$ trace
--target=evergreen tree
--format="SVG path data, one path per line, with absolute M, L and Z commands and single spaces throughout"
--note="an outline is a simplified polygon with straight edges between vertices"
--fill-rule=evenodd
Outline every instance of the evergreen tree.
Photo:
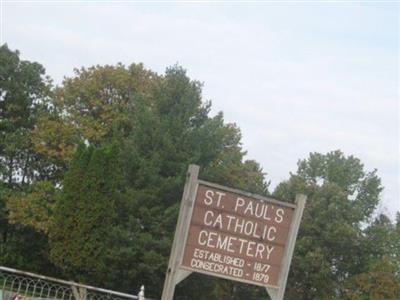
M 116 160 L 116 148 L 111 146 L 104 146 L 100 148 L 81 146 L 78 149 L 63 182 L 63 189 L 54 211 L 54 217 L 50 231 L 51 260 L 72 279 L 77 280 L 89 281 L 93 283 L 101 283 L 107 271 L 108 247 L 113 231 L 116 214 L 116 204 L 118 200 L 121 187 Z
M 117 247 L 124 253 L 114 255 L 116 265 L 125 265 L 128 270 L 122 271 L 127 275 L 118 281 L 119 286 L 123 285 L 128 289 L 132 282 L 144 283 L 148 288 L 151 297 L 159 297 L 161 292 L 176 223 L 187 167 L 191 163 L 198 163 L 202 169 L 200 177 L 236 187 L 243 187 L 257 192 L 266 193 L 267 188 L 261 168 L 256 162 L 251 161 L 243 162 L 244 153 L 240 144 L 240 131 L 236 126 L 224 123 L 222 114 L 209 118 L 210 104 L 201 102 L 201 85 L 196 81 L 190 80 L 182 68 L 175 66 L 168 70 L 152 92 L 152 96 L 148 98 L 136 94 L 134 109 L 130 113 L 131 127 L 135 129 L 124 139 L 124 148 L 121 158 L 124 163 L 124 173 L 129 186 L 126 197 L 126 208 L 119 217 L 121 238 L 120 242 L 126 247 Z M 192 289 L 184 289 L 186 297 L 190 297 Z M 209 295 L 209 291 L 201 288 L 200 294 Z M 108 282 L 116 282 L 114 277 Z M 118 258 L 124 258 L 119 263 Z M 212 282 L 212 286 L 219 283 Z

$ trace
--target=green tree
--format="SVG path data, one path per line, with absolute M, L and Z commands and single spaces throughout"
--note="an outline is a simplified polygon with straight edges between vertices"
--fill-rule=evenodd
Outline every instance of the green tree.
M 368 266 L 369 265 L 377 260 L 381 260 L 384 258 L 390 262 L 398 272 L 400 277 L 400 231 L 392 221 L 385 214 L 379 214 L 373 221 L 364 231 L 365 238 L 362 246 L 364 250 L 364 265 Z
M 18 51 L 13 52 L 6 45 L 0 46 L 0 156 L 0 161 L 1 179 L 11 188 L 18 184 L 23 184 L 28 183 L 35 179 L 35 169 L 40 167 L 38 164 L 38 159 L 32 151 L 32 144 L 30 135 L 35 126 L 38 115 L 46 106 L 49 94 L 49 82 L 44 76 L 45 72 L 43 67 L 38 63 L 20 60 Z
M 400 299 L 400 285 L 399 270 L 391 260 L 386 257 L 382 257 L 382 259 L 375 260 L 368 265 L 368 271 L 356 275 L 350 278 L 346 283 L 344 292 L 342 298 L 350 300 L 379 300 L 383 299 L 392 300 Z
M 187 77 L 185 70 L 178 66 L 170 67 L 164 75 L 156 75 L 134 65 L 127 67 L 119 65 L 115 67 L 97 67 L 79 71 L 75 77 L 66 80 L 57 97 L 56 105 L 68 112 L 64 122 L 73 124 L 84 140 L 93 145 L 107 144 L 111 140 L 118 140 L 120 147 L 119 159 L 122 167 L 120 171 L 126 181 L 124 192 L 116 209 L 117 213 L 111 244 L 117 246 L 109 248 L 107 279 L 104 279 L 104 286 L 127 291 L 132 291 L 132 282 L 144 283 L 154 298 L 160 295 L 175 227 L 187 166 L 191 163 L 198 163 L 202 168 L 202 178 L 260 193 L 267 193 L 267 188 L 261 168 L 255 161 L 244 161 L 244 153 L 240 143 L 241 137 L 239 129 L 233 124 L 225 124 L 221 113 L 209 118 L 211 103 L 201 101 L 201 84 Z M 102 98 L 101 90 L 113 91 L 111 98 Z M 103 114 L 93 115 L 97 111 L 107 112 L 107 117 Z M 210 295 L 207 290 L 201 289 L 204 296 Z M 192 289 L 186 289 L 185 293 L 190 294 Z
M 89 281 L 95 283 L 100 283 L 107 271 L 106 263 L 108 256 L 107 246 L 110 242 L 116 215 L 116 204 L 118 200 L 121 187 L 116 160 L 117 155 L 116 148 L 111 146 L 104 146 L 99 148 L 80 146 L 76 153 L 63 182 L 63 189 L 54 211 L 54 216 L 50 230 L 51 260 L 72 279 Z
M 135 97 L 135 109 L 130 112 L 131 127 L 135 129 L 125 140 L 123 158 L 125 169 L 125 176 L 129 185 L 128 207 L 124 212 L 130 212 L 129 218 L 121 216 L 119 220 L 125 220 L 126 235 L 132 237 L 124 239 L 135 241 L 130 251 L 125 252 L 124 259 L 132 263 L 130 281 L 145 283 L 153 297 L 159 297 L 163 282 L 177 217 L 187 166 L 191 163 L 197 163 L 203 168 L 200 177 L 237 187 L 247 186 L 250 190 L 266 193 L 267 188 L 261 168 L 255 161 L 243 162 L 244 153 L 240 144 L 240 131 L 236 126 L 224 123 L 222 113 L 209 118 L 210 103 L 201 102 L 201 84 L 188 78 L 185 70 L 177 66 L 169 68 L 152 90 L 150 100 L 143 97 Z M 200 289 L 193 295 L 193 289 L 183 287 L 185 297 L 199 297 L 203 294 L 209 297 L 209 290 L 201 288 L 203 280 L 196 279 Z M 125 285 L 129 286 L 128 279 Z
M 202 100 L 202 83 L 188 77 L 185 70 L 178 66 L 169 67 L 164 74 L 157 74 L 138 64 L 82 68 L 55 89 L 44 76 L 44 68 L 39 64 L 20 60 L 19 53 L 3 45 L 0 49 L 0 214 L 0 263 L 48 274 L 56 272 L 62 276 L 127 292 L 136 292 L 141 284 L 146 284 L 150 298 L 160 296 L 177 217 L 187 166 L 194 162 L 202 167 L 199 178 L 264 195 L 269 193 L 264 171 L 256 161 L 248 160 L 242 147 L 240 129 L 234 124 L 225 123 L 222 112 L 210 117 L 211 103 Z M 400 213 L 395 226 L 385 215 L 372 220 L 372 214 L 379 200 L 382 187 L 376 171 L 366 172 L 359 159 L 335 150 L 326 154 L 312 153 L 308 159 L 299 161 L 297 172 L 275 189 L 274 196 L 290 202 L 301 191 L 309 196 L 298 238 L 287 290 L 287 299 L 398 299 Z M 176 299 L 258 299 L 266 296 L 265 289 L 194 274 L 177 287 Z
M 334 299 L 341 296 L 345 289 L 344 284 L 347 278 L 360 272 L 363 266 L 362 255 L 364 250 L 361 246 L 363 242 L 363 235 L 362 224 L 370 220 L 371 215 L 379 201 L 379 197 L 382 187 L 375 170 L 371 172 L 366 172 L 359 159 L 352 156 L 346 157 L 341 151 L 335 151 L 325 154 L 311 153 L 308 159 L 299 161 L 297 173 L 291 175 L 289 180 L 280 184 L 273 193 L 276 197 L 289 200 L 294 198 L 296 193 L 304 193 L 309 196 L 300 229 L 288 283 L 287 295 L 288 299 Z
M 395 224 L 384 214 L 379 214 L 373 221 L 364 231 L 364 238 L 361 246 L 363 250 L 362 257 L 362 267 L 359 274 L 356 274 L 346 280 L 344 298 L 352 300 L 359 300 L 400 299 L 400 232 Z
M 37 123 L 39 115 L 46 112 L 50 98 L 51 83 L 45 76 L 45 70 L 39 63 L 21 60 L 19 52 L 10 50 L 7 45 L 1 45 L 0 50 L 0 225 L 0 238 L 1 242 L 0 251 L 0 263 L 14 267 L 28 268 L 32 270 L 38 270 L 46 266 L 46 269 L 51 269 L 48 264 L 46 254 L 47 240 L 45 236 L 22 224 L 11 224 L 9 218 L 9 208 L 5 203 L 7 202 L 17 209 L 16 201 L 21 197 L 25 197 L 30 190 L 33 182 L 50 179 L 52 175 L 52 167 L 48 161 L 34 150 L 31 135 Z

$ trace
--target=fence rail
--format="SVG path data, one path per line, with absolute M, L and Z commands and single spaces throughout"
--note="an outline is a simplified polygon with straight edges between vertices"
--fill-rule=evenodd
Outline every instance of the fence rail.
M 81 284 L 73 282 L 27 272 L 0 266 L 0 300 L 137 300 L 145 300 L 144 290 L 144 286 L 142 286 L 138 295 L 127 294 L 114 291 Z

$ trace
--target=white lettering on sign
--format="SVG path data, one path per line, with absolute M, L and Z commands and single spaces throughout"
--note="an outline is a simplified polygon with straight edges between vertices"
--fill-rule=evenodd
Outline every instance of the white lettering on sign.
M 259 243 L 245 239 L 232 236 L 223 236 L 219 233 L 206 230 L 201 230 L 198 236 L 198 244 L 202 246 L 206 246 L 210 248 L 227 251 L 231 253 L 238 254 L 244 254 L 250 257 L 254 257 L 263 260 L 269 260 L 271 254 L 274 249 L 274 246 Z M 234 244 L 238 244 L 238 248 L 234 249 Z
M 208 226 L 210 226 L 222 230 L 231 231 L 235 233 L 242 234 L 255 238 L 264 240 L 273 241 L 275 240 L 275 235 L 277 231 L 276 227 L 266 224 L 263 225 L 256 221 L 234 216 L 221 213 L 217 213 L 211 210 L 207 210 L 204 215 L 203 223 Z
M 209 206 L 210 205 L 212 205 L 214 201 L 214 196 L 217 195 L 217 197 L 216 206 L 219 207 L 221 206 L 221 201 L 226 194 L 222 192 L 219 191 L 207 190 L 205 194 L 204 203 Z

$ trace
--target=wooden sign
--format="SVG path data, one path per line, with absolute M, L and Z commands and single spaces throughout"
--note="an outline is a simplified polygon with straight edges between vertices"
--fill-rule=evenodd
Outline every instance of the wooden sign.
M 182 263 L 182 267 L 198 272 L 257 285 L 277 287 L 282 261 L 295 206 L 287 203 L 280 203 L 272 199 L 260 200 L 230 191 L 225 188 L 215 188 L 214 184 L 200 182 L 198 186 Z
M 192 272 L 196 272 L 246 283 L 265 286 L 272 299 L 282 300 L 295 241 L 305 201 L 305 196 L 297 196 L 297 204 L 287 203 L 196 179 L 199 171 L 198 166 L 190 165 L 189 170 L 173 245 L 163 293 L 162 300 L 172 300 L 175 286 Z

